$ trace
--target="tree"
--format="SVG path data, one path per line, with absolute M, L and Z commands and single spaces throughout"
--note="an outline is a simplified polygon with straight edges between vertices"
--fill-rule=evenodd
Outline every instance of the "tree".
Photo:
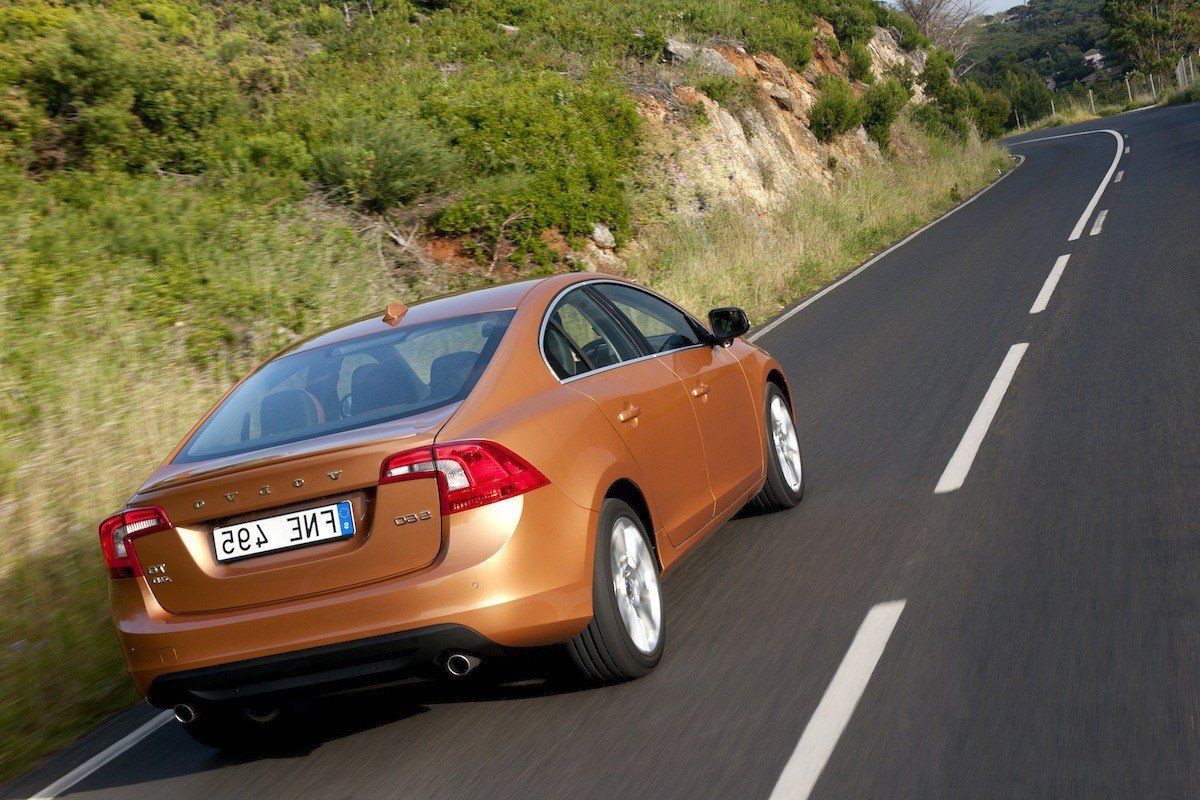
M 979 28 L 979 23 L 986 0 L 898 0 L 898 7 L 915 21 L 920 32 L 929 39 L 934 46 L 952 53 L 956 64 L 975 41 Z
M 1137 69 L 1151 73 L 1170 71 L 1180 56 L 1200 44 L 1200 0 L 1103 0 L 1101 14 L 1111 27 L 1110 45 Z

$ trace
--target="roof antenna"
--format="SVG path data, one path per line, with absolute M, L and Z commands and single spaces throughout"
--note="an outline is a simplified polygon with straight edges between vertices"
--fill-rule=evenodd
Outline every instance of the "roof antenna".
M 395 302 L 390 302 L 386 308 L 382 320 L 387 324 L 393 327 L 397 326 L 408 310 L 408 307 L 401 303 Z

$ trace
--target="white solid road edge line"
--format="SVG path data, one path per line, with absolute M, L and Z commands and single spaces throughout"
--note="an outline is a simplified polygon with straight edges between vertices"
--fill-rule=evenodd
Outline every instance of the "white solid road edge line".
M 1064 254 L 1057 259 L 1050 273 L 1029 312 L 1031 314 L 1040 313 L 1046 309 L 1053 292 L 1063 273 L 1071 254 Z
M 36 794 L 29 800 L 52 800 L 67 791 L 102 767 L 128 750 L 169 721 L 173 716 L 171 711 L 163 711 L 124 737 L 94 756 Z
M 1101 233 L 1102 229 L 1108 210 L 1106 209 L 1100 212 L 1097 216 L 1090 232 L 1090 236 L 1095 236 Z
M 875 605 L 868 613 L 775 785 L 769 800 L 807 800 L 851 717 L 867 685 L 905 606 L 904 599 Z
M 1012 174 L 1025 160 L 1024 156 L 1017 155 L 1018 163 L 991 183 L 966 200 L 871 258 L 852 271 L 776 318 L 746 338 L 750 341 L 755 341 L 822 297 L 853 278 L 866 269 L 926 231 L 972 203 Z
M 1075 241 L 1080 237 L 1103 192 L 1113 177 L 1121 158 L 1124 139 L 1118 131 L 1111 129 L 1097 129 L 1093 130 L 1042 137 L 1013 143 L 1012 147 L 1064 138 L 1100 133 L 1112 134 L 1117 141 L 1117 145 L 1114 157 L 1110 167 L 1069 236 L 1068 241 Z M 1124 152 L 1129 152 L 1127 146 Z
M 962 486 L 980 446 L 1000 405 L 1018 366 L 1029 344 L 1020 342 L 1010 348 L 957 448 L 953 454 L 935 488 L 935 494 L 941 494 L 956 490 Z

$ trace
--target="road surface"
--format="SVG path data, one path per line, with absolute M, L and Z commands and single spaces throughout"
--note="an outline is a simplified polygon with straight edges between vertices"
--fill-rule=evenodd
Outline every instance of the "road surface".
M 2 798 L 27 798 L 118 741 L 129 749 L 97 759 L 62 796 L 74 798 L 422 798 L 973 798 L 1193 798 L 1200 795 L 1200 323 L 1200 106 L 1138 112 L 1012 140 L 1023 165 L 970 203 L 770 328 L 759 340 L 786 365 L 798 406 L 808 481 L 806 501 L 791 513 L 737 518 L 668 580 L 669 647 L 656 673 L 630 684 L 576 692 L 537 683 L 486 690 L 385 691 L 323 704 L 306 718 L 304 746 L 262 758 L 234 759 L 195 745 L 172 723 L 126 740 L 155 711 L 134 709 L 0 792 Z

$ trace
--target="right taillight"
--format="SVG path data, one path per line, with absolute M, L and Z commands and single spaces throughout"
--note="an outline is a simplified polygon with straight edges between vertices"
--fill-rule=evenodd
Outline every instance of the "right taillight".
M 382 463 L 380 483 L 384 484 L 424 477 L 438 477 L 441 513 L 446 515 L 482 506 L 522 494 L 548 484 L 548 480 L 535 468 L 519 456 L 498 444 L 486 441 L 461 441 L 409 450 L 390 457 Z
M 104 520 L 99 527 L 100 542 L 106 566 L 112 578 L 127 578 L 140 576 L 143 572 L 129 541 L 135 537 L 170 529 L 172 526 L 164 510 L 158 506 L 150 507 L 129 509 Z

